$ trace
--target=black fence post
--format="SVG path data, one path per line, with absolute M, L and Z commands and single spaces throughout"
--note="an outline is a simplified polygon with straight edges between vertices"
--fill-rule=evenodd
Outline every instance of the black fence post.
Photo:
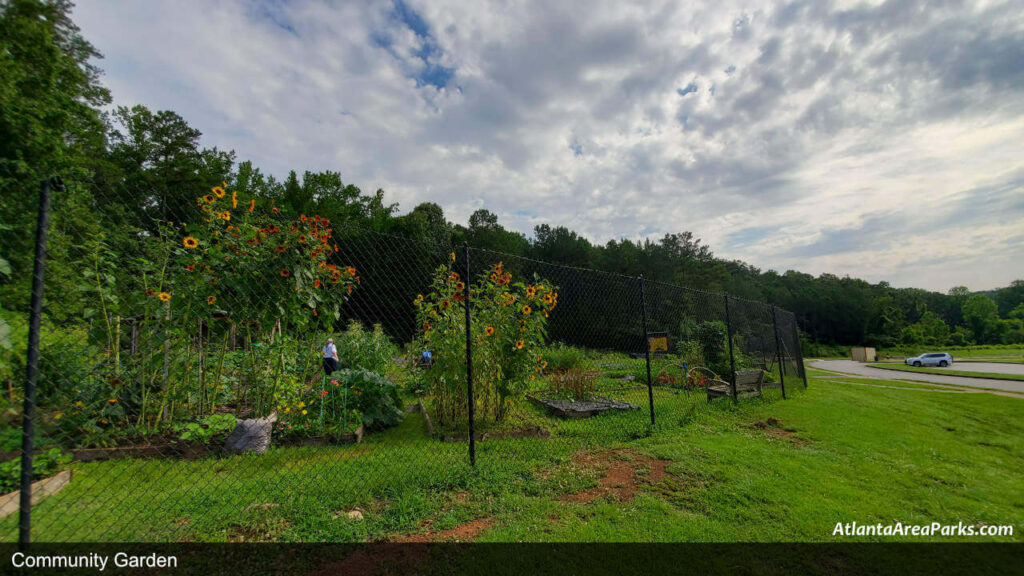
M 738 403 L 736 383 L 736 375 L 732 336 L 731 320 L 729 310 L 729 298 L 728 294 L 724 294 L 726 322 L 727 326 L 727 333 L 728 347 L 730 359 L 730 379 L 732 395 L 734 404 Z
M 35 400 L 40 350 L 39 346 L 46 252 L 51 201 L 50 202 L 51 181 L 43 181 L 40 188 L 40 205 L 38 214 L 28 340 L 27 359 L 27 371 L 24 395 L 21 458 L 21 480 L 19 500 L 19 544 L 26 545 L 30 543 L 31 527 L 31 488 L 33 473 L 34 427 Z M 54 180 L 53 185 L 59 189 L 64 189 L 60 180 Z
M 470 262 L 470 252 L 468 243 L 464 243 L 465 271 L 464 287 L 465 305 L 466 352 L 467 372 L 467 377 L 469 445 L 469 454 L 471 466 L 475 466 L 475 406 L 473 380 L 471 311 L 470 310 L 470 283 L 471 279 Z
M 798 327 L 794 315 L 793 322 L 793 331 L 796 348 L 799 373 L 802 377 L 805 390 L 808 385 L 807 376 L 802 353 L 802 344 L 799 335 Z
M 781 388 L 783 399 L 786 399 L 784 376 L 784 367 L 783 356 L 777 323 L 777 311 L 775 305 L 771 305 L 771 309 L 773 324 L 773 330 L 777 354 L 777 359 L 779 367 L 780 388 Z
M 649 400 L 649 405 L 651 425 L 655 425 L 655 415 L 653 395 L 650 354 L 650 345 L 648 333 L 648 324 L 645 291 L 645 285 L 643 275 L 640 275 L 638 279 L 640 284 L 642 313 L 642 324 L 644 336 L 643 341 L 644 341 L 646 365 L 647 381 Z

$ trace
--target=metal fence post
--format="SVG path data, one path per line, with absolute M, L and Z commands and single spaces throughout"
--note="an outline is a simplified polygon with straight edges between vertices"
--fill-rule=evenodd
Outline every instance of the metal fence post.
M 19 500 L 19 544 L 29 545 L 31 532 L 31 488 L 33 473 L 34 423 L 36 389 L 40 351 L 39 346 L 42 301 L 43 297 L 46 251 L 51 200 L 50 202 L 51 181 L 43 181 L 40 188 L 40 204 L 37 225 L 27 353 L 27 371 L 24 395 L 21 458 L 21 480 Z M 62 183 L 57 179 L 52 183 L 59 189 L 63 189 Z
M 785 385 L 784 380 L 784 366 L 782 350 L 778 331 L 777 320 L 777 313 L 775 305 L 771 305 L 771 309 L 773 324 L 773 331 L 775 340 L 779 370 L 780 386 L 783 399 L 786 399 Z
M 795 341 L 798 365 L 799 372 L 802 377 L 805 389 L 807 388 L 808 384 L 807 376 L 802 353 L 802 344 L 799 335 L 798 328 L 794 314 L 793 323 L 793 332 Z
M 464 287 L 465 305 L 466 352 L 467 372 L 467 383 L 469 430 L 469 455 L 471 466 L 475 466 L 475 407 L 473 382 L 472 339 L 470 300 L 470 252 L 468 243 L 464 243 L 465 271 Z
M 727 333 L 728 347 L 730 359 L 730 379 L 732 395 L 734 404 L 738 402 L 736 383 L 736 375 L 732 336 L 731 320 L 729 310 L 729 298 L 728 294 L 724 294 L 726 322 L 727 326 Z
M 655 425 L 655 415 L 653 395 L 650 354 L 650 343 L 648 337 L 648 324 L 646 302 L 644 283 L 644 278 L 642 274 L 638 278 L 640 285 L 642 313 L 642 324 L 644 336 L 643 341 L 644 341 L 646 365 L 647 381 L 649 400 L 649 405 L 651 425 Z

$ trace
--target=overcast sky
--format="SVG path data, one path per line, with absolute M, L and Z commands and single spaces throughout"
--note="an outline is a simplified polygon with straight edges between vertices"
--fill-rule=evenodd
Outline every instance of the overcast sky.
M 570 2 L 408 0 L 375 2 L 125 1 L 80 0 L 73 17 L 106 58 L 100 63 L 116 103 L 177 111 L 204 133 L 203 144 L 232 150 L 279 178 L 290 170 L 333 170 L 368 192 L 380 187 L 405 212 L 424 200 L 438 202 L 450 220 L 462 223 L 481 206 L 498 214 L 504 226 L 528 233 L 540 222 L 567 226 L 602 244 L 612 238 L 656 238 L 668 232 L 692 230 L 721 257 L 741 259 L 761 268 L 837 274 L 944 291 L 956 284 L 986 290 L 1024 277 L 1024 0 L 968 2 L 733 2 Z

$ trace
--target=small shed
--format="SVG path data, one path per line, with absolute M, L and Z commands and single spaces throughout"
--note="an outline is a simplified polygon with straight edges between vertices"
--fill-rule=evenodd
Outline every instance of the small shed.
M 852 360 L 860 362 L 874 362 L 877 356 L 875 348 L 871 347 L 851 347 L 851 356 Z

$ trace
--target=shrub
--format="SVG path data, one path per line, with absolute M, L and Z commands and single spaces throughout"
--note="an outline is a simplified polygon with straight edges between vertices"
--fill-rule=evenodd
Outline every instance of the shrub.
M 375 325 L 372 331 L 368 331 L 357 321 L 351 321 L 346 330 L 336 338 L 336 345 L 339 356 L 339 366 L 348 369 L 366 370 L 384 374 L 392 364 L 395 357 L 399 355 L 400 350 L 387 336 L 379 324 Z
M 57 472 L 66 464 L 72 460 L 70 454 L 64 454 L 58 449 L 51 449 L 33 456 L 33 481 L 51 476 Z M 21 457 L 9 461 L 0 463 L 0 495 L 20 489 Z
M 706 321 L 698 324 L 694 332 L 695 339 L 699 343 L 702 356 L 710 369 L 719 374 L 726 374 L 730 371 L 726 325 L 720 321 Z
M 693 340 L 680 340 L 677 344 L 677 354 L 682 362 L 686 362 L 689 367 L 700 366 L 705 366 L 705 360 L 700 342 Z
M 582 349 L 558 343 L 547 348 L 541 353 L 542 359 L 542 366 L 544 370 L 550 373 L 564 372 L 579 368 L 585 363 L 586 358 L 586 354 Z
M 368 428 L 384 428 L 396 425 L 402 421 L 405 413 L 398 386 L 377 372 L 366 370 L 343 369 L 336 373 L 336 379 L 331 382 L 331 386 L 328 390 L 329 401 L 338 402 L 338 396 L 342 395 L 342 401 L 347 401 L 348 407 L 353 407 L 362 413 L 362 423 Z M 339 392 L 334 384 L 336 380 L 343 388 Z
M 181 440 L 209 444 L 216 440 L 223 440 L 233 431 L 237 424 L 236 417 L 232 414 L 214 414 L 201 419 L 197 422 L 186 423 L 178 426 Z

